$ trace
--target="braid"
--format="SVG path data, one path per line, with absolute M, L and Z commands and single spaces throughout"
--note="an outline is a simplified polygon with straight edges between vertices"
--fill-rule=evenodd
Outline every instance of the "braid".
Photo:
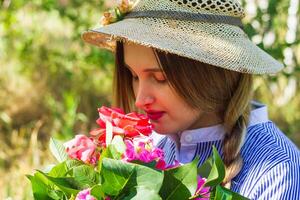
M 231 179 L 237 175 L 241 169 L 243 161 L 240 155 L 240 150 L 243 144 L 246 133 L 250 110 L 249 102 L 252 94 L 251 90 L 252 80 L 252 76 L 248 74 L 242 74 L 235 92 L 232 97 L 229 101 L 227 108 L 224 115 L 224 125 L 226 132 L 225 137 L 223 143 L 223 157 L 224 163 L 226 167 L 226 174 L 224 179 L 223 184 L 228 184 L 225 186 L 230 187 L 230 183 Z

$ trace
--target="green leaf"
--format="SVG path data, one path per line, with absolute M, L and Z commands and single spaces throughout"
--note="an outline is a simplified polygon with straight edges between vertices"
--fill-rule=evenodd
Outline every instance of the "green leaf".
M 49 173 L 48 174 L 49 176 L 56 177 L 61 177 L 65 176 L 68 171 L 68 169 L 66 165 L 66 162 L 61 162 L 63 163 L 60 163 L 53 167 Z
M 43 173 L 39 172 L 37 172 L 32 176 L 28 175 L 27 177 L 29 178 L 32 184 L 32 188 L 34 199 L 40 200 L 49 200 L 47 199 L 56 200 L 67 200 L 67 198 L 64 192 L 55 189 L 55 184 L 54 184 L 45 177 Z
M 69 159 L 65 161 L 54 166 L 49 173 L 47 173 L 49 176 L 54 177 L 64 177 L 68 174 L 72 175 L 73 173 L 72 169 L 75 167 L 80 166 L 84 164 L 82 161 L 76 160 L 71 160 Z
M 116 160 L 105 158 L 103 160 L 102 170 L 101 173 L 104 179 L 103 186 L 103 190 L 107 195 L 117 196 L 119 193 L 124 194 L 136 194 L 136 195 L 140 194 L 140 190 L 147 190 L 152 191 L 157 194 L 159 191 L 163 181 L 163 171 L 157 171 L 148 167 L 143 166 L 130 163 L 126 163 L 120 160 Z
M 248 198 L 244 197 L 243 196 L 228 189 L 222 186 L 218 185 L 216 188 L 215 195 L 213 198 L 210 199 L 215 200 L 249 200 Z
M 166 170 L 164 174 L 165 174 L 162 187 L 161 188 L 160 192 L 160 196 L 164 199 L 176 200 L 187 199 L 192 196 L 195 192 L 197 187 L 197 165 L 199 161 L 198 157 L 194 161 L 188 164 L 183 165 L 179 167 L 168 170 Z
M 198 168 L 197 170 L 199 175 L 204 178 L 208 178 L 209 175 L 211 171 L 213 163 L 213 158 L 212 156 L 210 157 L 199 167 Z
M 34 176 L 28 175 L 27 176 L 27 177 L 31 182 L 34 199 L 39 200 L 50 200 L 52 199 L 48 196 L 47 189 L 47 185 L 43 182 L 45 181 L 41 180 L 36 174 Z
M 209 186 L 212 187 L 216 186 L 222 182 L 225 176 L 225 167 L 223 162 L 215 146 L 213 146 L 213 154 L 212 165 L 211 170 L 207 178 L 207 180 L 205 184 L 205 186 Z
M 65 150 L 65 148 L 62 143 L 62 142 L 59 141 L 55 139 L 51 138 L 50 139 L 50 150 L 55 158 L 56 158 L 58 162 L 62 162 L 68 159 L 68 156 Z
M 102 189 L 102 185 L 98 184 L 94 186 L 91 188 L 91 195 L 97 198 L 98 200 L 106 198 L 105 197 L 105 195 Z
M 79 160 L 77 160 L 69 159 L 65 161 L 65 163 L 67 167 L 67 168 L 69 171 L 73 169 L 75 167 L 80 166 L 85 164 L 81 161 Z
M 148 167 L 155 170 L 159 171 L 161 171 L 155 168 L 157 162 L 155 161 L 154 161 L 147 163 L 143 162 L 139 160 L 135 160 L 130 162 L 133 163 L 144 166 Z
M 140 199 L 147 200 L 160 200 L 162 199 L 157 192 L 157 191 L 151 189 L 143 186 L 136 186 L 138 187 L 133 187 L 130 191 L 129 195 L 121 199 L 126 200 L 142 200 Z
M 48 175 L 40 171 L 39 171 L 42 176 L 54 185 L 58 187 L 60 189 L 65 193 L 70 196 L 71 195 L 76 195 L 79 191 L 79 183 L 72 177 L 62 177 L 60 178 L 48 176 Z
M 214 200 L 233 200 L 233 198 L 232 194 L 227 192 L 224 190 L 218 185 L 216 188 L 215 195 L 213 199 Z
M 101 173 L 102 165 L 102 160 L 105 158 L 113 158 L 113 156 L 109 147 L 109 145 L 107 149 L 106 147 L 101 153 L 101 155 L 97 165 L 97 171 Z
M 50 197 L 55 200 L 68 200 L 68 198 L 62 191 L 56 190 L 49 190 L 48 193 L 49 197 Z
M 81 188 L 81 189 L 94 186 L 95 185 L 99 183 L 99 179 L 100 175 L 98 175 L 96 171 L 95 171 L 93 167 L 86 165 L 80 165 L 82 166 L 74 167 L 73 170 L 73 177 L 79 184 Z
M 124 163 L 119 163 L 118 161 L 107 158 L 104 158 L 102 162 L 102 168 L 101 173 L 104 179 L 103 186 L 104 192 L 109 195 L 118 195 L 121 190 L 123 189 L 130 178 L 135 172 L 133 167 L 135 166 Z

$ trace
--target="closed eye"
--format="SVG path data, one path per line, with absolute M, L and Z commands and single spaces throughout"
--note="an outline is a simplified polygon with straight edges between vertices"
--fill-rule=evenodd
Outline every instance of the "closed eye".
M 148 75 L 153 77 L 154 78 L 156 82 L 161 83 L 166 83 L 166 79 L 164 74 L 163 73 L 161 69 L 157 68 L 151 68 L 143 70 L 143 72 L 148 74 Z M 131 68 L 130 66 L 129 66 L 125 63 L 124 62 L 125 67 L 131 72 L 132 78 L 134 81 L 138 81 L 139 79 L 138 77 Z
M 162 74 L 164 73 L 155 73 L 154 76 L 155 80 L 159 83 L 166 83 L 166 79 L 164 75 Z

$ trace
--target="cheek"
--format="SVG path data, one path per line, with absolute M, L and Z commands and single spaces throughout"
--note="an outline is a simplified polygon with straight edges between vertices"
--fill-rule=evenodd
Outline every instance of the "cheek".
M 137 82 L 133 80 L 132 81 L 132 87 L 134 94 L 134 96 L 136 96 L 138 89 L 138 82 Z
M 188 107 L 182 98 L 169 87 L 162 93 L 162 96 L 164 96 L 165 102 L 168 106 L 170 110 L 171 111 L 175 114 L 181 116 L 179 115 L 183 115 L 182 114 L 190 111 L 189 107 Z
M 182 125 L 192 123 L 199 118 L 199 111 L 194 109 L 190 106 L 181 98 L 173 93 L 172 94 L 168 94 L 168 96 L 166 96 L 167 102 L 164 102 L 168 105 L 168 109 L 170 112 L 170 119 L 171 119 L 181 124 Z

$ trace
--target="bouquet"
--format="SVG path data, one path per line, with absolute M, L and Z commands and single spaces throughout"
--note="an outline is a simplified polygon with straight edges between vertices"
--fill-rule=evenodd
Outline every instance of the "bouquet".
M 177 161 L 168 166 L 165 162 L 163 150 L 154 146 L 151 136 L 153 126 L 150 122 L 147 116 L 134 112 L 126 114 L 120 109 L 114 108 L 102 107 L 98 109 L 99 115 L 99 119 L 96 121 L 100 128 L 90 131 L 89 136 L 83 135 L 76 135 L 75 138 L 64 143 L 54 139 L 50 139 L 50 149 L 58 163 L 49 167 L 45 170 L 38 170 L 32 175 L 26 175 L 31 182 L 34 199 L 43 200 L 107 200 L 130 199 L 156 200 L 161 199 L 196 199 L 200 200 L 211 199 L 215 200 L 248 199 L 227 189 L 221 185 L 225 175 L 225 167 L 215 147 L 213 147 L 213 154 L 202 166 L 198 167 L 199 157 L 190 163 L 182 165 Z

